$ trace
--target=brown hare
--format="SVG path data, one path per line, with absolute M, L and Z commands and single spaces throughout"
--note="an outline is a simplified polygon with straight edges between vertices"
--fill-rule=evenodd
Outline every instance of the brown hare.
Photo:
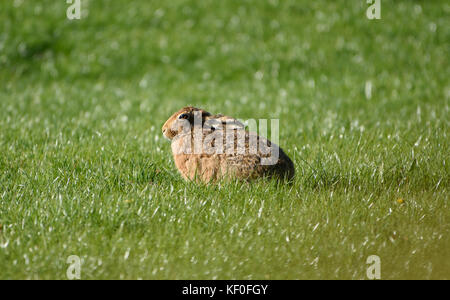
M 162 130 L 164 137 L 170 140 L 175 164 L 182 176 L 187 180 L 194 180 L 207 183 L 226 178 L 247 180 L 262 177 L 275 177 L 283 179 L 292 180 L 295 172 L 294 166 L 291 160 L 282 149 L 265 138 L 259 136 L 255 133 L 247 131 L 242 123 L 233 118 L 222 115 L 213 115 L 204 110 L 189 106 L 181 109 L 175 113 L 164 123 Z

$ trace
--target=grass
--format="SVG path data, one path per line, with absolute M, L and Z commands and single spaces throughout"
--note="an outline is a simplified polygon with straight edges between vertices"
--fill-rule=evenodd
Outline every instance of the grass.
M 132 1 L 81 1 L 85 14 L 81 20 L 67 21 L 65 1 L 1 1 L 0 11 L 0 279 L 65 279 L 70 254 L 82 257 L 81 279 L 366 279 L 367 257 L 374 254 L 381 258 L 381 279 L 450 279 L 449 140 L 449 95 L 450 5 L 445 1 L 382 1 L 382 19 L 372 21 L 365 18 L 366 1 Z M 182 181 L 174 166 L 168 142 L 162 139 L 160 128 L 170 114 L 188 104 L 242 118 L 280 118 L 280 144 L 294 161 L 297 175 L 293 186 L 261 181 L 250 184 L 232 182 L 206 186 Z

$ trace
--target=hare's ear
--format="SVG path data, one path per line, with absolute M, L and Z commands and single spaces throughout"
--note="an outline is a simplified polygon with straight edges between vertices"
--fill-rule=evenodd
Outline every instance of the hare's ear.
M 227 129 L 244 129 L 245 125 L 239 121 L 231 117 L 227 116 L 219 115 L 215 115 L 217 116 L 213 116 L 206 121 L 205 123 L 206 125 L 216 129 L 218 128 Z
M 225 116 L 221 118 L 222 124 L 228 129 L 244 129 L 245 127 L 245 125 L 241 122 L 239 120 L 226 116 Z
M 210 113 L 206 111 L 202 111 L 202 118 L 206 118 L 212 115 L 210 114 L 212 113 Z

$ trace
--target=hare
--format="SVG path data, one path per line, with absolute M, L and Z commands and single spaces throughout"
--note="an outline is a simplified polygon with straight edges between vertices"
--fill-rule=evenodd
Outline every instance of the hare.
M 181 109 L 175 113 L 163 124 L 162 131 L 164 137 L 170 139 L 175 165 L 185 180 L 194 180 L 207 183 L 226 178 L 248 180 L 263 177 L 274 177 L 290 180 L 294 178 L 295 171 L 293 163 L 283 150 L 265 138 L 259 136 L 255 133 L 247 131 L 242 123 L 231 117 L 222 115 L 214 115 L 202 109 L 189 106 Z

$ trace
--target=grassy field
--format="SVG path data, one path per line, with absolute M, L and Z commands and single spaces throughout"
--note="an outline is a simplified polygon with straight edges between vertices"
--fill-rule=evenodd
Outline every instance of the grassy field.
M 82 1 L 82 20 L 67 20 L 65 1 L 12 1 L 0 2 L 0 279 L 66 279 L 67 257 L 75 254 L 82 259 L 81 279 L 365 279 L 369 254 L 381 257 L 381 279 L 450 279 L 449 139 L 450 68 L 450 4 L 446 1 L 382 1 L 382 20 L 366 19 L 366 0 L 314 1 L 124 1 Z M 161 137 L 161 125 L 173 112 L 188 104 L 240 118 L 278 118 L 280 122 L 280 145 L 293 159 L 297 173 L 293 186 L 262 181 L 247 184 L 237 182 L 203 185 L 182 181 L 174 165 L 169 143 Z

